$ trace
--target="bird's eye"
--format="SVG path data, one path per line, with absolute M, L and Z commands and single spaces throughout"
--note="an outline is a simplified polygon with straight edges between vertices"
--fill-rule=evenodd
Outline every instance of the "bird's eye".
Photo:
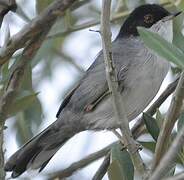
M 144 16 L 144 22 L 147 23 L 153 23 L 154 19 L 152 14 L 148 14 Z

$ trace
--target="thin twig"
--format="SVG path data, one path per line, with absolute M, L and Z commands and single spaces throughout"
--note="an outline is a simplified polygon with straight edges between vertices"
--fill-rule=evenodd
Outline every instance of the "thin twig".
M 87 156 L 81 160 L 78 160 L 80 161 L 74 163 L 67 168 L 63 170 L 49 174 L 49 180 L 57 178 L 61 179 L 67 177 L 71 176 L 75 171 L 79 170 L 84 167 L 85 167 L 94 161 L 103 157 L 109 152 L 111 148 L 114 144 L 118 143 L 118 141 L 116 142 L 111 144 L 107 146 L 101 150 L 98 151 Z
M 174 164 L 176 159 L 178 155 L 178 154 L 181 150 L 183 146 L 184 142 L 184 125 L 181 130 L 179 132 L 172 144 L 168 151 L 166 153 L 163 157 L 160 162 L 157 166 L 155 170 L 149 179 L 150 180 L 155 180 L 162 179 L 167 172 L 173 167 L 173 162 Z M 184 82 L 183 80 L 183 84 L 184 86 Z
M 183 180 L 184 178 L 184 172 L 180 172 L 182 173 L 179 173 L 174 176 L 163 179 L 164 180 Z
M 35 37 L 31 39 L 25 48 L 20 58 L 19 63 L 16 67 L 9 80 L 8 86 L 4 93 L 0 99 L 0 146 L 1 144 L 0 151 L 0 179 L 4 180 L 4 162 L 3 141 L 3 133 L 5 121 L 8 115 L 7 112 L 9 106 L 13 101 L 15 97 L 16 93 L 20 88 L 24 75 L 24 72 L 27 66 L 33 58 L 37 52 L 44 40 L 49 31 L 54 23 L 55 23 L 57 16 L 53 16 L 48 22 L 47 20 L 47 26 L 44 27 L 44 29 L 38 30 L 41 32 L 35 35 L 37 36 L 32 36 Z M 53 4 L 56 6 L 51 6 L 49 7 L 54 7 L 57 9 L 52 9 L 52 13 L 59 13 L 58 10 L 61 10 L 62 15 L 66 9 L 69 8 L 73 1 L 69 0 L 71 1 L 55 1 Z M 55 5 L 60 5 L 60 7 L 59 8 Z M 50 8 L 47 9 L 51 10 Z
M 106 78 L 108 83 L 109 89 L 112 93 L 112 101 L 115 117 L 116 120 L 119 125 L 120 123 L 120 128 L 122 135 L 122 139 L 129 152 L 135 168 L 144 176 L 146 169 L 145 165 L 142 160 L 137 148 L 137 146 L 132 136 L 131 132 L 129 128 L 129 123 L 127 118 L 126 115 L 123 100 L 122 102 L 122 97 L 119 91 L 118 90 L 118 83 L 116 80 L 116 71 L 113 63 L 111 41 L 110 20 L 110 10 L 111 0 L 103 0 L 102 2 L 102 6 L 101 27 L 101 33 L 103 49 L 103 53 L 105 64 L 106 74 Z
M 106 173 L 110 163 L 110 151 L 105 157 L 105 158 L 100 167 L 97 171 L 92 179 L 93 180 L 101 180 Z
M 48 35 L 47 39 L 49 39 L 65 36 L 73 32 L 79 31 L 84 29 L 89 28 L 93 26 L 99 25 L 100 24 L 100 20 L 93 20 L 91 21 L 86 23 L 80 24 L 82 25 L 77 25 L 71 28 L 66 30 L 67 31 L 60 32 L 56 32 L 58 33 Z M 113 16 L 110 20 L 110 22 L 114 22 L 118 20 L 120 20 L 128 16 L 130 12 L 131 11 L 126 11 L 122 12 L 119 12 L 113 15 Z M 161 6 L 162 4 L 165 8 L 168 7 L 174 6 L 169 2 L 169 1 L 167 2 L 161 3 Z
M 157 167 L 161 159 L 167 150 L 168 149 L 169 139 L 170 136 L 175 123 L 180 114 L 180 113 L 182 106 L 182 101 L 184 98 L 184 72 L 182 72 L 180 76 L 180 79 L 177 86 L 172 98 L 172 100 L 168 111 L 160 133 L 158 139 L 156 146 L 154 162 L 153 163 L 152 172 Z
M 20 31 L 11 38 L 7 44 L 8 44 L 6 48 L 0 55 L 0 66 L 9 60 L 9 59 L 13 54 L 15 51 L 19 49 L 24 47 L 29 40 L 35 37 L 40 33 L 41 33 L 44 28 L 48 26 L 49 26 L 50 22 L 55 21 L 57 17 L 64 15 L 66 9 L 72 5 L 76 0 L 57 0 L 52 3 L 41 13 L 28 24 Z

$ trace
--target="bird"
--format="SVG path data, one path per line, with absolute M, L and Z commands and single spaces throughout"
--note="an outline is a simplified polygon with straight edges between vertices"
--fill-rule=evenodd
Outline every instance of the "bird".
M 102 130 L 111 130 L 119 128 L 120 125 L 115 118 L 112 105 L 112 96 L 107 83 L 103 56 L 103 52 L 100 51 L 93 63 L 87 70 L 84 75 L 78 83 L 68 94 L 61 104 L 56 116 L 57 120 L 48 126 L 48 127 L 25 144 L 8 159 L 4 166 L 5 171 L 10 171 L 12 178 L 18 177 L 28 169 L 39 169 L 39 172 L 43 170 L 58 150 L 71 138 L 78 133 L 87 130 L 97 131 Z M 126 116 L 130 122 L 137 117 L 148 105 L 156 95 L 161 85 L 169 70 L 170 66 L 167 60 L 159 56 L 153 51 L 146 47 L 139 34 L 137 28 L 140 26 L 148 29 L 153 32 L 158 34 L 171 43 L 173 38 L 172 19 L 180 13 L 172 13 L 161 6 L 157 4 L 145 4 L 136 8 L 131 12 L 122 25 L 116 38 L 112 43 L 112 52 L 114 64 L 117 74 L 117 79 L 119 86 L 118 90 L 120 91 L 124 104 Z

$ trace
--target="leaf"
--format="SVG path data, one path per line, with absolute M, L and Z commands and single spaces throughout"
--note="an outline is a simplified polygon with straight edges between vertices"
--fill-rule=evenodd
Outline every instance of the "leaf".
M 151 116 L 149 114 L 143 113 L 143 117 L 146 127 L 148 131 L 155 141 L 157 141 L 157 140 L 159 133 L 160 130 L 158 125 L 155 119 Z
M 183 20 L 184 16 L 182 13 L 179 17 L 178 15 L 173 22 L 173 44 L 179 48 L 181 50 L 182 50 L 183 53 L 184 51 L 184 37 L 182 33 L 183 27 Z
M 32 137 L 33 137 L 33 134 L 30 127 L 30 123 L 27 122 L 24 115 L 24 112 L 19 112 L 16 117 L 16 121 L 14 127 L 17 128 L 16 139 L 18 143 L 20 146 L 25 143 Z
M 148 142 L 138 141 L 143 147 L 149 150 L 153 153 L 155 152 L 156 143 L 154 142 Z
M 156 114 L 156 121 L 159 127 L 160 128 L 161 128 L 164 120 L 164 118 L 159 109 L 157 109 Z
M 38 94 L 39 93 L 34 93 L 27 91 L 21 91 L 23 92 L 19 92 L 21 93 L 16 96 L 19 96 L 15 99 L 14 103 L 13 103 L 9 106 L 8 113 L 9 116 L 12 116 L 19 112 L 24 110 L 30 106 L 36 98 L 36 97 Z
M 160 56 L 166 59 L 167 60 L 172 62 L 181 68 L 183 68 L 184 70 L 184 55 L 181 50 L 174 45 L 170 43 L 157 34 L 152 32 L 142 27 L 138 27 L 138 30 L 140 35 L 144 42 L 148 47 L 154 51 Z
M 108 170 L 108 176 L 110 180 L 133 180 L 134 178 L 134 167 L 129 154 L 125 148 L 122 151 L 122 146 L 119 144 L 117 144 L 113 146 L 111 150 L 111 158 L 112 162 L 109 167 Z

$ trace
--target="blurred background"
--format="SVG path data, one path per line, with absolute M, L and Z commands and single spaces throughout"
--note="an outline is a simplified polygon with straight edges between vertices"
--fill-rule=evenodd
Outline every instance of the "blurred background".
M 24 90 L 21 94 L 20 102 L 12 110 L 12 116 L 6 122 L 7 129 L 5 131 L 5 147 L 6 151 L 5 156 L 7 158 L 34 135 L 41 131 L 54 121 L 57 112 L 60 105 L 68 91 L 77 83 L 94 60 L 97 54 L 101 49 L 101 39 L 99 34 L 88 30 L 99 30 L 99 26 L 101 5 L 101 1 L 97 0 L 86 1 L 81 1 L 82 5 L 67 11 L 65 17 L 57 20 L 48 37 L 28 68 L 25 77 L 23 85 Z M 30 171 L 17 179 L 25 179 L 44 180 L 49 178 L 48 174 L 65 168 L 74 162 L 79 160 L 91 153 L 101 149 L 117 139 L 112 132 L 103 131 L 105 132 L 84 132 L 77 135 L 68 142 L 52 159 L 46 168 L 39 174 Z M 30 1 L 24 0 L 17 0 L 18 8 L 16 13 L 9 12 L 4 19 L 0 33 L 0 44 L 3 45 L 8 28 L 11 36 L 18 32 L 38 14 L 52 2 L 52 0 L 34 0 Z M 168 9 L 173 11 L 176 9 L 175 5 L 180 9 L 184 9 L 184 1 L 144 0 L 112 0 L 112 40 L 116 37 L 118 31 L 126 16 L 128 11 L 130 11 L 141 4 L 148 3 L 160 3 Z M 72 180 L 81 179 L 90 180 L 98 168 L 102 161 L 102 159 L 79 171 L 67 179 Z M 168 75 L 159 93 L 163 91 L 167 85 L 180 70 L 174 67 Z M 0 86 L 2 89 L 3 83 L 6 79 L 6 74 L 9 68 L 4 66 L 1 76 Z M 145 149 L 142 153 L 149 163 L 151 156 L 151 152 Z M 7 67 L 17 61 L 21 50 L 18 50 Z M 169 100 L 160 109 L 163 115 L 169 104 Z M 183 26 L 183 22 L 181 17 L 178 21 L 181 29 Z M 7 179 L 11 175 L 7 173 Z M 106 175 L 103 179 L 108 179 Z M 147 140 L 151 139 L 148 135 Z M 134 124 L 135 121 L 130 124 Z

